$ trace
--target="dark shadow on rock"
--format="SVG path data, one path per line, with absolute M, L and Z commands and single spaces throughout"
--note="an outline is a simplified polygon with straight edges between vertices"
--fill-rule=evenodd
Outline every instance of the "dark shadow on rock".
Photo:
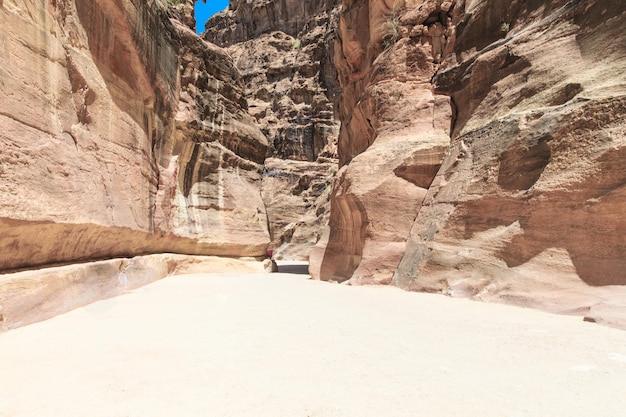
M 309 273 L 308 269 L 309 267 L 308 263 L 303 262 L 302 264 L 281 264 L 278 260 L 278 273 L 284 273 L 295 274 L 308 275 Z
M 626 233 L 626 219 L 623 215 L 623 208 L 626 203 L 626 169 L 623 165 L 626 148 L 607 150 L 597 161 L 603 176 L 591 177 L 571 189 L 533 194 L 525 199 L 521 199 L 493 196 L 460 203 L 455 218 L 464 224 L 463 238 L 470 239 L 475 233 L 518 222 L 522 231 L 496 254 L 510 267 L 522 265 L 546 249 L 556 247 L 566 249 L 580 278 L 591 286 L 626 285 L 626 247 L 622 238 Z
M 490 46 L 466 61 L 459 65 L 437 73 L 433 79 L 436 93 L 452 97 L 457 110 L 455 122 L 452 131 L 451 137 L 457 137 L 476 109 L 488 95 L 494 84 L 512 74 L 521 73 L 532 66 L 526 57 L 515 55 L 509 47 L 503 47 L 506 41 L 501 41 Z M 482 54 L 497 49 L 497 56 L 489 60 L 480 59 Z
M 510 190 L 528 190 L 537 182 L 550 160 L 551 152 L 546 140 L 541 138 L 537 144 L 526 149 L 521 149 L 515 146 L 510 147 L 500 158 L 499 167 L 498 183 L 503 189 Z

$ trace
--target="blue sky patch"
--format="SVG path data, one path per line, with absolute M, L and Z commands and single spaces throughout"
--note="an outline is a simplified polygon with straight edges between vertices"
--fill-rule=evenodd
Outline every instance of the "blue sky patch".
M 229 0 L 207 0 L 205 4 L 201 1 L 195 1 L 195 6 L 196 32 L 199 34 L 204 32 L 204 27 L 207 20 L 214 14 L 227 8 L 229 4 Z

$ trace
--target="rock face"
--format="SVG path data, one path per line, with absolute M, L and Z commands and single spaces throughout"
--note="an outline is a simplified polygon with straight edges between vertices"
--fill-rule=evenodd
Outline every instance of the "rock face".
M 452 113 L 449 97 L 433 93 L 430 81 L 436 69 L 435 61 L 429 39 L 401 37 L 399 20 L 402 7 L 380 0 L 358 2 L 345 0 L 340 17 L 340 46 L 335 49 L 334 62 L 338 69 L 342 93 L 340 112 L 342 123 L 338 146 L 341 167 L 331 196 L 330 230 L 327 241 L 321 241 L 311 259 L 310 273 L 315 277 L 327 280 L 344 281 L 350 279 L 354 283 L 389 283 L 404 251 L 406 239 L 426 191 L 437 171 L 450 140 L 449 135 Z
M 175 20 L 163 2 L 136 0 L 57 0 L 41 4 L 32 0 L 6 0 L 0 3 L 0 55 L 4 61 L 0 73 L 0 147 L 0 270 L 88 259 L 166 251 L 199 254 L 263 256 L 268 240 L 265 212 L 259 190 L 267 142 L 248 113 L 242 81 L 226 52 L 197 38 L 190 29 Z
M 306 259 L 311 248 L 320 238 L 319 231 L 328 218 L 328 193 L 324 193 L 336 170 L 336 143 L 339 130 L 337 107 L 340 90 L 333 61 L 338 19 L 338 0 L 295 1 L 275 0 L 231 1 L 229 9 L 211 18 L 207 23 L 204 38 L 226 48 L 243 76 L 251 114 L 269 141 L 268 158 L 265 162 L 263 189 L 275 258 Z
M 278 259 L 299 260 L 307 260 L 312 247 L 320 240 L 322 231 L 328 222 L 330 190 L 337 164 L 335 160 L 324 161 L 320 159 L 312 162 L 305 161 L 285 160 L 277 158 L 267 158 L 264 174 L 262 193 L 270 221 L 270 228 L 273 233 L 272 246 L 274 250 L 274 257 Z
M 309 0 L 305 1 L 291 0 L 231 0 L 227 10 L 211 18 L 207 24 L 205 36 L 218 45 L 230 45 L 258 38 L 260 35 L 278 30 L 294 37 L 304 29 L 311 21 L 320 18 L 320 13 L 334 7 L 338 2 L 334 0 Z
M 333 191 L 329 233 L 312 254 L 310 271 L 316 278 L 359 283 L 391 283 L 403 288 L 531 305 L 558 311 L 584 312 L 626 307 L 613 296 L 615 285 L 626 285 L 626 253 L 623 246 L 626 172 L 623 163 L 625 139 L 626 36 L 621 29 L 626 19 L 626 5 L 592 0 L 538 2 L 489 0 L 465 1 L 360 1 L 344 0 L 340 20 L 340 46 L 334 50 L 342 91 L 340 113 L 342 124 L 338 145 L 341 168 Z
M 176 234 L 201 240 L 213 240 L 227 247 L 239 247 L 243 250 L 237 255 L 264 255 L 268 241 L 267 218 L 260 192 L 263 166 L 267 149 L 267 141 L 248 112 L 242 80 L 226 51 L 203 41 L 190 29 L 177 25 L 177 32 L 181 70 L 180 80 L 181 90 L 175 121 L 176 126 L 172 140 L 164 144 L 165 159 L 163 165 L 167 162 L 163 207 L 165 225 L 160 228 L 168 231 L 172 227 Z M 174 161 L 174 170 L 169 169 Z M 166 184 L 172 184 L 169 190 Z M 171 207 L 166 206 L 172 200 Z
M 585 0 L 544 3 L 489 1 L 456 2 L 456 43 L 449 51 L 458 63 L 438 72 L 434 80 L 435 92 L 449 95 L 456 106 L 453 143 L 413 225 L 407 249 L 393 282 L 404 288 L 539 306 L 558 311 L 596 311 L 611 305 L 626 306 L 613 295 L 615 285 L 626 285 L 626 221 L 622 214 L 626 206 L 626 122 L 626 35 L 622 29 L 626 23 L 626 3 Z
M 162 0 L 0 0 L 0 270 L 170 251 L 188 254 L 263 256 L 269 243 L 279 258 L 307 258 L 313 244 L 309 270 L 315 279 L 349 281 L 351 284 L 391 284 L 407 289 L 513 303 L 585 315 L 587 320 L 624 326 L 626 284 L 626 3 L 599 0 L 232 0 L 229 10 L 209 20 L 203 41 L 193 31 L 192 0 L 167 5 Z M 112 294 L 123 260 L 91 264 L 82 273 L 62 272 L 56 293 L 74 296 L 73 280 Z M 37 281 L 34 298 L 24 305 L 19 292 L 22 284 L 0 278 L 0 322 L 18 321 L 29 314 L 22 306 L 48 297 L 47 281 Z M 43 309 L 55 315 L 65 295 Z

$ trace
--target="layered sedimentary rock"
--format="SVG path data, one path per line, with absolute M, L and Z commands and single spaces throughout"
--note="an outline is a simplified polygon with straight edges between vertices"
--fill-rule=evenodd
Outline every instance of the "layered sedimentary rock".
M 626 3 L 588 0 L 545 2 L 457 1 L 456 38 L 448 68 L 439 71 L 434 79 L 435 92 L 450 96 L 456 108 L 451 147 L 415 221 L 407 249 L 393 282 L 403 288 L 538 306 L 558 311 L 595 312 L 625 309 L 622 286 L 626 284 L 626 222 L 623 215 L 626 205 L 626 32 Z
M 268 215 L 274 253 L 277 258 L 307 258 L 309 250 L 319 239 L 319 231 L 328 218 L 328 194 L 320 192 L 327 188 L 336 167 L 336 144 L 339 128 L 337 105 L 340 91 L 332 58 L 335 45 L 338 13 L 337 0 L 295 1 L 273 0 L 231 1 L 229 9 L 211 18 L 207 23 L 204 38 L 226 48 L 232 57 L 245 82 L 250 112 L 270 143 L 263 182 L 263 194 Z
M 0 270 L 59 262 L 166 251 L 202 254 L 241 255 L 262 255 L 268 242 L 265 213 L 259 189 L 267 142 L 247 112 L 242 81 L 226 52 L 197 38 L 191 30 L 176 21 L 161 1 L 61 0 L 41 3 L 30 0 L 7 0 L 0 3 L 0 55 L 4 63 L 0 69 L 0 140 L 2 151 L 0 158 Z
M 162 230 L 173 229 L 178 235 L 220 242 L 224 247 L 241 248 L 239 255 L 263 255 L 268 242 L 267 218 L 260 192 L 264 160 L 267 152 L 267 141 L 248 112 L 242 80 L 227 52 L 203 41 L 190 29 L 177 24 L 176 28 L 180 69 L 180 93 L 172 140 L 163 144 L 163 167 L 167 161 L 167 175 L 164 180 Z
M 311 273 L 317 278 L 355 283 L 390 283 L 412 290 L 439 291 L 452 295 L 520 303 L 558 311 L 587 312 L 590 320 L 602 320 L 602 315 L 625 310 L 619 297 L 626 282 L 623 240 L 626 224 L 623 220 L 625 171 L 623 167 L 626 39 L 623 30 L 626 5 L 592 0 L 546 2 L 468 1 L 344 1 L 340 19 L 340 43 L 335 59 L 343 92 L 340 110 L 342 125 L 338 146 L 341 168 L 331 196 L 332 206 L 327 242 L 320 242 L 311 258 Z
M 403 253 L 408 234 L 427 189 L 436 173 L 448 145 L 452 110 L 448 96 L 433 94 L 430 80 L 437 69 L 431 36 L 409 37 L 397 22 L 403 9 L 398 2 L 375 0 L 363 2 L 345 0 L 340 17 L 340 46 L 335 49 L 334 62 L 338 69 L 342 93 L 339 112 L 342 123 L 338 144 L 340 168 L 331 197 L 330 229 L 327 240 L 320 242 L 311 259 L 311 272 L 314 277 L 326 280 L 344 281 L 350 279 L 354 283 L 389 283 Z M 438 7 L 437 23 L 441 14 L 446 22 L 447 13 Z

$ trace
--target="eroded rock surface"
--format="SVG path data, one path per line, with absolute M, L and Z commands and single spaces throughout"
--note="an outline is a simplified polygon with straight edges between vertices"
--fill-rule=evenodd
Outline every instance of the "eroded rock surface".
M 232 0 L 230 9 L 210 21 L 205 37 L 220 46 L 208 44 L 193 33 L 192 0 L 171 7 L 159 0 L 57 0 L 41 4 L 32 0 L 0 0 L 0 95 L 0 254 L 0 270 L 166 251 L 197 254 L 262 256 L 271 238 L 278 258 L 306 258 L 314 241 L 310 271 L 314 278 L 362 284 L 391 284 L 412 290 L 507 302 L 585 316 L 587 320 L 624 327 L 626 264 L 624 207 L 626 202 L 626 123 L 626 4 L 597 0 L 519 1 L 489 0 L 343 0 L 339 11 L 338 1 Z M 115 288 L 97 278 L 118 276 L 122 263 L 113 260 L 87 272 L 70 272 L 50 285 L 80 302 L 72 280 L 108 295 Z M 36 306 L 46 290 L 39 280 L 29 306 L 57 311 L 61 298 L 48 306 Z M 9 305 L 4 297 L 0 309 L 0 323 L 8 310 L 27 316 L 20 300 Z M 0 281 L 3 297 L 22 288 L 13 281 Z
M 31 0 L 7 0 L 0 3 L 0 56 L 4 62 L 0 71 L 0 141 L 2 148 L 0 159 L 0 270 L 92 258 L 170 251 L 183 253 L 262 256 L 269 239 L 264 208 L 260 195 L 260 179 L 268 143 L 247 112 L 242 80 L 227 53 L 198 39 L 191 30 L 177 22 L 162 1 L 62 0 L 42 3 Z
M 626 205 L 626 122 L 626 35 L 622 29 L 626 23 L 626 5 L 622 2 L 585 1 L 533 3 L 491 1 L 457 2 L 456 45 L 449 51 L 458 63 L 438 72 L 434 80 L 435 92 L 449 95 L 456 106 L 453 143 L 415 221 L 405 253 L 393 283 L 404 288 L 535 306 L 561 312 L 589 313 L 626 308 L 616 296 L 615 285 L 626 285 L 625 219 L 622 214 Z
M 270 227 L 273 233 L 272 245 L 274 249 L 274 257 L 278 259 L 301 260 L 308 260 L 311 248 L 321 239 L 322 232 L 328 223 L 329 213 L 329 201 L 331 186 L 337 166 L 335 159 L 324 160 L 320 159 L 312 162 L 306 161 L 285 160 L 278 158 L 266 158 L 262 193 L 270 221 Z
M 530 305 L 563 312 L 588 313 L 624 309 L 623 303 L 613 296 L 615 285 L 626 285 L 623 237 L 626 226 L 620 214 L 624 208 L 624 107 L 626 40 L 620 27 L 624 25 L 626 5 L 592 0 L 543 2 L 471 1 L 343 1 L 340 19 L 340 47 L 334 50 L 343 94 L 340 106 L 342 125 L 338 145 L 341 168 L 331 196 L 332 206 L 327 239 L 316 246 L 311 258 L 311 273 L 316 278 L 354 283 L 390 283 L 405 288 Z
M 320 225 L 328 221 L 328 193 L 321 193 L 320 188 L 327 188 L 336 169 L 336 145 L 339 128 L 337 105 L 340 91 L 335 68 L 332 62 L 337 35 L 338 13 L 338 0 L 311 1 L 258 0 L 254 1 L 231 1 L 229 9 L 211 18 L 207 23 L 204 38 L 226 48 L 243 76 L 251 114 L 270 142 L 263 181 L 263 193 L 268 215 L 275 258 L 306 259 L 311 247 L 318 241 Z
M 201 40 L 191 29 L 176 24 L 181 69 L 180 82 L 180 98 L 175 119 L 175 128 L 172 140 L 164 144 L 164 155 L 169 156 L 168 168 L 174 163 L 174 171 L 166 169 L 167 175 L 163 181 L 164 195 L 174 195 L 173 199 L 165 197 L 162 205 L 165 217 L 161 220 L 172 223 L 160 228 L 167 230 L 171 227 L 177 235 L 222 242 L 225 246 L 250 248 L 235 255 L 263 255 L 268 242 L 267 218 L 260 192 L 264 162 L 268 146 L 267 141 L 248 112 L 242 80 L 227 52 L 220 48 Z
M 318 19 L 319 13 L 333 7 L 337 4 L 337 0 L 309 0 L 305 1 L 293 0 L 231 0 L 228 9 L 214 16 L 207 22 L 205 35 L 217 45 L 224 46 L 247 41 L 258 37 L 263 34 L 278 30 L 294 37 L 303 30 L 306 25 L 310 24 L 311 19 Z
M 398 21 L 405 10 L 402 4 L 377 0 L 358 2 L 345 0 L 343 4 L 340 20 L 340 46 L 335 49 L 334 62 L 338 69 L 342 93 L 340 112 L 342 123 L 338 146 L 341 167 L 331 197 L 330 229 L 327 241 L 321 241 L 311 260 L 311 272 L 314 277 L 326 280 L 344 281 L 350 279 L 354 283 L 389 283 L 404 251 L 406 239 L 426 191 L 437 171 L 449 143 L 452 110 L 448 96 L 434 94 L 430 81 L 437 68 L 430 37 L 426 36 L 410 38 Z M 436 17 L 448 15 L 438 5 Z

